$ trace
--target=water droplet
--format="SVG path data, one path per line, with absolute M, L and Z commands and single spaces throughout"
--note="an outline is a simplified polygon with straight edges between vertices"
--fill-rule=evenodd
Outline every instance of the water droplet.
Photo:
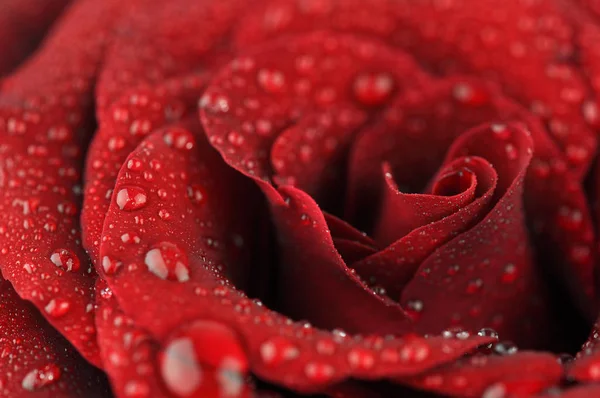
M 335 372 L 334 368 L 330 365 L 325 363 L 317 362 L 309 362 L 305 367 L 304 371 L 306 376 L 312 381 L 318 383 L 323 383 L 329 381 L 333 376 Z
M 72 251 L 68 249 L 57 249 L 51 254 L 50 259 L 52 263 L 66 271 L 75 271 L 79 270 L 80 266 L 80 261 L 76 254 Z
M 313 221 L 309 215 L 304 213 L 300 215 L 301 224 L 305 226 L 309 226 L 312 225 Z
M 133 135 L 138 135 L 136 136 L 144 135 L 148 134 L 152 129 L 152 125 L 150 121 L 146 119 L 137 119 L 133 121 L 132 122 L 130 126 L 130 133 Z
M 146 382 L 136 380 L 128 381 L 124 387 L 124 392 L 127 397 L 136 398 L 145 398 L 150 396 L 150 388 Z
M 258 71 L 258 75 L 257 77 L 259 85 L 266 91 L 273 94 L 283 92 L 285 87 L 285 77 L 283 73 L 275 70 L 262 69 Z
M 561 206 L 559 210 L 558 218 L 557 223 L 563 228 L 570 231 L 576 230 L 582 225 L 583 219 L 583 215 L 581 211 L 577 209 L 572 209 L 566 206 Z
M 567 145 L 566 150 L 566 155 L 568 159 L 571 163 L 580 164 L 584 162 L 589 158 L 590 154 L 589 150 L 586 147 L 578 145 Z
M 419 318 L 421 313 L 422 313 L 424 305 L 422 301 L 420 300 L 409 300 L 406 305 L 406 309 L 405 309 L 408 315 L 415 320 Z
M 571 362 L 574 358 L 573 356 L 567 353 L 562 353 L 560 354 L 559 354 L 557 359 L 560 364 L 567 364 Z
M 508 159 L 513 160 L 514 160 L 518 158 L 518 152 L 515 146 L 514 145 L 509 143 L 505 145 L 505 151 L 508 158 Z
M 120 189 L 116 196 L 116 202 L 121 210 L 130 211 L 136 210 L 141 208 L 145 206 L 147 202 L 147 195 L 144 189 L 140 187 L 134 186 L 129 186 Z
M 184 282 L 189 280 L 190 267 L 186 254 L 175 244 L 168 242 L 161 242 L 146 253 L 145 259 L 145 263 L 148 268 L 148 270 L 160 278 L 175 281 Z
M 428 358 L 430 354 L 430 348 L 427 344 L 422 338 L 418 337 L 411 337 L 399 350 L 400 360 L 404 362 L 412 363 L 416 363 L 421 362 Z
M 44 308 L 46 312 L 51 316 L 56 318 L 60 317 L 64 315 L 69 311 L 70 307 L 70 303 L 66 300 L 60 298 L 56 298 L 49 301 L 47 305 Z
M 194 148 L 194 139 L 191 133 L 186 130 L 182 129 L 173 129 L 166 132 L 163 137 L 164 142 L 170 147 L 177 149 L 184 150 L 190 150 Z
M 349 351 L 347 358 L 348 362 L 352 368 L 356 369 L 367 370 L 372 368 L 375 363 L 375 359 L 372 353 L 368 350 L 360 348 L 354 348 Z
M 505 124 L 497 124 L 497 123 L 491 125 L 491 129 L 495 136 L 503 140 L 509 139 L 511 135 L 510 131 Z
M 498 338 L 499 336 L 498 332 L 491 328 L 483 328 L 478 331 L 478 336 L 485 337 Z
M 230 144 L 234 146 L 239 147 L 243 145 L 245 141 L 245 139 L 243 135 L 236 131 L 230 131 L 227 135 L 227 139 Z
M 494 343 L 492 348 L 494 352 L 495 353 L 499 355 L 512 355 L 517 353 L 518 351 L 518 347 L 513 343 L 509 341 L 503 341 L 495 343 Z
M 506 398 L 507 394 L 507 389 L 504 383 L 500 382 L 497 382 L 486 388 L 484 392 L 483 393 L 482 398 Z
M 336 344 L 333 340 L 329 339 L 319 339 L 316 344 L 316 348 L 317 352 L 323 355 L 331 355 L 335 353 L 336 349 Z
M 585 101 L 582 106 L 582 110 L 584 118 L 589 125 L 594 128 L 600 128 L 600 114 L 597 103 L 594 101 Z
M 124 243 L 133 244 L 137 244 L 141 242 L 141 239 L 139 235 L 135 232 L 128 232 L 121 235 L 121 241 Z
M 176 334 L 169 338 L 159 357 L 161 374 L 167 388 L 178 397 L 201 396 L 228 396 L 237 396 L 244 384 L 244 375 L 248 368 L 247 358 L 235 333 L 228 327 L 220 323 L 212 321 L 196 321 L 180 329 Z M 210 379 L 211 375 L 215 380 L 219 389 L 216 393 Z
M 514 282 L 517 278 L 517 268 L 514 264 L 510 263 L 506 265 L 505 265 L 502 276 L 501 277 L 501 281 L 504 283 L 510 283 Z
M 299 356 L 299 351 L 296 346 L 295 346 L 284 337 L 279 336 L 270 339 L 261 344 L 260 349 L 260 354 L 264 363 L 270 366 L 277 366 L 286 361 L 294 359 Z
M 59 367 L 55 364 L 51 363 L 39 368 L 34 369 L 27 373 L 23 379 L 21 385 L 24 390 L 29 391 L 35 391 L 55 382 L 60 378 L 61 372 Z
M 480 87 L 476 87 L 470 84 L 466 83 L 459 83 L 454 86 L 453 91 L 453 96 L 455 100 L 463 104 L 470 106 L 480 106 L 489 102 L 489 94 L 484 88 Z
M 473 280 L 472 280 L 467 283 L 466 292 L 466 293 L 471 294 L 473 294 L 479 292 L 483 286 L 483 282 L 482 279 L 478 278 Z
M 120 268 L 122 264 L 120 261 L 113 260 L 109 257 L 105 255 L 102 259 L 102 267 L 105 273 L 109 275 L 112 275 L 116 273 Z
M 359 102 L 365 105 L 372 106 L 380 105 L 387 101 L 391 94 L 394 87 L 394 81 L 391 75 L 384 73 L 362 73 L 354 80 L 353 89 L 354 95 Z

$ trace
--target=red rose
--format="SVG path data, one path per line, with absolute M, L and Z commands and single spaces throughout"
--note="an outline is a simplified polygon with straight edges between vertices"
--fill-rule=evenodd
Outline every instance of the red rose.
M 586 0 L 373 0 L 220 0 L 156 2 L 152 0 L 79 0 L 69 7 L 34 54 L 9 75 L 21 54 L 2 59 L 0 90 L 0 271 L 0 392 L 9 397 L 162 397 L 272 397 L 311 393 L 337 397 L 455 396 L 460 397 L 586 397 L 599 395 L 600 363 L 597 285 L 595 131 L 600 125 L 595 93 L 600 87 L 600 8 Z M 1 14 L 0 52 L 16 54 L 33 46 L 67 1 L 47 5 L 31 0 L 24 2 L 5 1 L 7 12 Z

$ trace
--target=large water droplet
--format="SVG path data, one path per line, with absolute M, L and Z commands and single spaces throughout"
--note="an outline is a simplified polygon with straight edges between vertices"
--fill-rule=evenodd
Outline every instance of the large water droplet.
M 145 259 L 145 263 L 148 268 L 148 270 L 160 278 L 175 281 L 184 282 L 189 280 L 190 267 L 187 256 L 178 246 L 170 242 L 161 242 L 146 253 Z
M 34 369 L 27 373 L 23 379 L 21 385 L 24 390 L 29 391 L 35 391 L 43 387 L 53 383 L 58 380 L 61 374 L 59 367 L 55 364 L 51 363 L 46 365 L 43 367 Z
M 51 316 L 56 318 L 60 317 L 64 315 L 68 312 L 70 308 L 70 304 L 66 299 L 57 298 L 49 301 L 47 305 L 44 308 L 46 312 Z
M 116 199 L 117 204 L 121 210 L 130 211 L 136 210 L 141 208 L 145 206 L 147 202 L 147 195 L 144 189 L 140 187 L 134 186 L 129 186 L 120 189 L 117 194 Z
M 116 273 L 120 268 L 122 264 L 120 261 L 114 260 L 112 259 L 108 256 L 104 256 L 102 259 L 102 267 L 105 273 L 109 275 L 112 275 Z
M 244 375 L 248 368 L 247 358 L 235 333 L 228 327 L 220 323 L 212 321 L 196 321 L 184 327 L 170 337 L 160 355 L 160 371 L 166 386 L 174 394 L 179 397 L 202 396 L 238 396 L 244 385 Z
M 75 271 L 79 270 L 80 266 L 80 261 L 76 254 L 72 251 L 68 249 L 57 249 L 50 255 L 50 259 L 52 263 L 66 271 Z

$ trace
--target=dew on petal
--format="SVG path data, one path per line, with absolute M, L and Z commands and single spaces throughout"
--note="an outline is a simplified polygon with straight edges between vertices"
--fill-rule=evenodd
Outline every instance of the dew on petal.
M 299 355 L 299 351 L 297 347 L 290 342 L 286 338 L 278 336 L 270 339 L 262 343 L 260 347 L 260 354 L 264 363 L 270 366 L 277 366 L 284 362 L 297 358 Z
M 150 272 L 162 279 L 181 282 L 189 281 L 190 276 L 190 265 L 186 254 L 176 245 L 170 242 L 161 242 L 146 253 L 144 261 Z
M 76 254 L 72 251 L 68 249 L 58 249 L 51 253 L 50 259 L 54 265 L 66 271 L 75 271 L 79 270 L 80 266 L 80 261 Z
M 353 84 L 353 92 L 357 100 L 361 103 L 368 106 L 375 106 L 383 104 L 390 96 L 394 87 L 394 80 L 389 74 L 383 73 L 374 74 L 370 73 L 363 73 L 356 78 Z
M 32 392 L 40 389 L 55 382 L 60 378 L 61 372 L 59 367 L 55 364 L 51 363 L 39 368 L 34 369 L 28 372 L 23 379 L 21 385 L 24 390 Z
M 143 188 L 135 186 L 129 186 L 120 189 L 116 196 L 116 203 L 121 210 L 130 211 L 138 210 L 146 205 L 147 201 L 147 196 L 146 192 Z

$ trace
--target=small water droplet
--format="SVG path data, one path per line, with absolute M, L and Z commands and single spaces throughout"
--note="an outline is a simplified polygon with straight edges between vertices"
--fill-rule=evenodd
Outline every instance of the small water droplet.
M 415 320 L 419 318 L 423 310 L 424 306 L 423 302 L 420 300 L 409 300 L 406 305 L 406 309 L 405 309 L 408 315 Z
M 284 337 L 278 336 L 268 340 L 261 344 L 260 349 L 260 354 L 264 363 L 270 366 L 277 366 L 284 362 L 297 358 L 299 355 L 299 349 Z
M 323 383 L 329 381 L 333 376 L 335 372 L 333 366 L 325 363 L 319 362 L 309 362 L 305 367 L 304 371 L 306 376 L 312 381 L 318 383 Z
M 453 91 L 453 96 L 455 100 L 463 104 L 470 106 L 480 106 L 489 102 L 489 94 L 484 88 L 480 87 L 476 87 L 470 84 L 466 83 L 459 83 L 454 86 Z
M 572 231 L 576 230 L 582 225 L 583 219 L 583 215 L 581 211 L 577 209 L 572 209 L 566 206 L 561 206 L 559 210 L 557 223 L 563 228 L 567 230 Z
M 498 332 L 491 328 L 483 328 L 478 331 L 478 336 L 485 337 L 498 338 L 499 336 Z
M 517 278 L 517 268 L 514 264 L 510 263 L 506 265 L 505 266 L 501 277 L 501 281 L 504 283 L 510 283 L 514 282 Z
M 400 360 L 404 362 L 413 363 L 418 363 L 423 361 L 429 357 L 430 353 L 430 348 L 427 344 L 422 338 L 418 337 L 413 337 L 408 340 L 399 350 Z
M 492 348 L 494 352 L 495 353 L 499 355 L 512 355 L 517 353 L 518 351 L 518 347 L 513 343 L 509 341 L 502 341 L 493 344 Z
M 170 147 L 181 150 L 190 150 L 194 148 L 194 139 L 192 135 L 189 131 L 182 129 L 173 129 L 166 132 L 163 137 L 164 142 Z
M 371 351 L 365 349 L 359 348 L 354 348 L 349 351 L 347 358 L 348 362 L 352 368 L 356 369 L 367 370 L 371 369 L 375 364 L 375 360 L 374 356 Z
M 280 93 L 284 91 L 285 87 L 285 77 L 283 73 L 277 70 L 259 69 L 257 78 L 259 85 L 266 91 L 270 93 Z
M 482 279 L 478 278 L 473 280 L 472 280 L 467 283 L 466 292 L 466 293 L 471 294 L 477 293 L 478 292 L 482 289 L 483 285 L 483 283 Z
M 584 118 L 589 125 L 594 128 L 600 128 L 600 114 L 597 103 L 594 101 L 585 101 L 582 106 L 582 110 Z
M 391 75 L 384 73 L 363 73 L 356 77 L 353 86 L 353 91 L 356 98 L 362 104 L 369 106 L 375 106 L 383 104 L 390 96 L 394 87 L 394 81 Z
M 335 353 L 336 349 L 336 343 L 331 339 L 324 339 L 317 340 L 316 347 L 317 352 L 323 355 L 331 355 Z

